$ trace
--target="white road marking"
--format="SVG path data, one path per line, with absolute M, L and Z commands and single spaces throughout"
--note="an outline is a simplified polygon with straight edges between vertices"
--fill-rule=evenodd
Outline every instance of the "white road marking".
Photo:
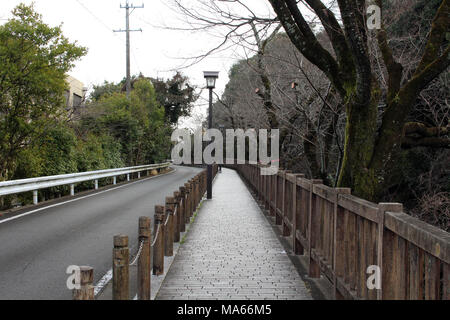
M 21 218 L 29 215 L 38 212 L 55 207 L 62 206 L 62 205 L 77 201 L 98 195 L 111 191 L 126 187 L 131 185 L 149 180 L 155 178 L 161 177 L 170 174 L 174 173 L 178 170 L 175 167 L 174 170 L 170 172 L 140 180 L 133 182 L 117 187 L 102 191 L 89 195 L 59 203 L 45 207 L 34 210 L 15 216 L 1 220 L 0 219 L 0 224 L 1 224 Z
M 112 279 L 113 275 L 113 270 L 111 269 L 99 280 L 94 289 L 94 294 L 96 297 L 109 282 Z

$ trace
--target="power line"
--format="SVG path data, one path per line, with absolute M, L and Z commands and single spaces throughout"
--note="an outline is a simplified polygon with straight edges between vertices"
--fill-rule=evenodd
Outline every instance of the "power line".
M 112 28 L 111 28 L 105 23 L 96 15 L 85 5 L 79 0 L 76 0 L 77 3 L 84 9 L 93 17 L 101 24 L 107 29 L 110 31 L 112 31 Z
M 125 9 L 126 9 L 126 28 L 125 30 L 119 29 L 121 30 L 114 30 L 114 32 L 126 32 L 126 93 L 128 98 L 130 97 L 131 89 L 131 73 L 130 68 L 131 70 L 130 57 L 130 32 L 133 32 L 138 31 L 142 32 L 142 29 L 138 29 L 132 30 L 130 28 L 129 17 L 130 19 L 130 9 L 132 9 L 132 13 L 135 9 L 142 8 L 144 8 L 144 3 L 140 6 L 135 6 L 132 4 L 130 5 L 128 0 L 126 0 L 126 3 L 123 7 L 121 4 L 120 8 Z

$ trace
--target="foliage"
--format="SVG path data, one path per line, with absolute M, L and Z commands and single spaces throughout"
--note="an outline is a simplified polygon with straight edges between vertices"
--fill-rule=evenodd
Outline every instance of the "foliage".
M 41 15 L 35 12 L 33 6 L 21 4 L 13 10 L 13 18 L 0 27 L 0 59 L 1 63 L 0 72 L 0 180 L 10 178 L 22 149 L 33 143 L 34 136 L 42 134 L 48 127 L 50 120 L 61 112 L 64 101 L 63 93 L 66 87 L 66 74 L 73 66 L 74 62 L 86 53 L 86 49 L 70 42 L 62 34 L 61 27 L 50 27 L 43 22 Z
M 92 101 L 88 107 L 88 111 L 83 117 L 81 121 L 81 131 L 94 133 L 100 135 L 107 135 L 113 137 L 120 147 L 120 157 L 125 165 L 135 165 L 157 161 L 168 157 L 167 145 L 170 145 L 170 126 L 165 121 L 164 108 L 160 106 L 157 100 L 155 90 L 150 80 L 142 78 L 134 82 L 133 89 L 130 99 L 128 100 L 124 93 L 118 92 L 102 96 L 96 101 Z
M 120 92 L 121 88 L 121 85 L 106 81 L 101 85 L 95 85 L 94 84 L 92 93 L 90 94 L 90 98 L 95 101 L 98 101 L 101 97 L 113 95 L 111 94 L 115 93 Z
M 173 78 L 166 81 L 158 79 L 153 79 L 152 81 L 155 87 L 158 101 L 164 107 L 167 120 L 172 124 L 176 125 L 180 117 L 186 117 L 190 115 L 194 103 L 198 97 L 195 93 L 195 88 L 189 85 L 188 78 L 177 72 L 173 77 Z

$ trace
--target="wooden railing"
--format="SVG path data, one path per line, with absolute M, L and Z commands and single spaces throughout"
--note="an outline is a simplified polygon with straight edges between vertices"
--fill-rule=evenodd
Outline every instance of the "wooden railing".
M 382 203 L 376 204 L 351 195 L 351 190 L 346 188 L 331 188 L 324 185 L 321 180 L 308 180 L 301 174 L 296 174 L 280 170 L 277 175 L 267 176 L 261 175 L 261 167 L 256 165 L 235 165 L 234 167 L 255 191 L 258 198 L 275 219 L 275 223 L 281 227 L 284 236 L 290 237 L 294 254 L 305 255 L 309 260 L 309 276 L 313 278 L 323 276 L 332 282 L 336 299 L 383 299 L 450 300 L 450 234 L 404 213 L 402 204 L 396 203 Z M 379 283 L 376 282 L 377 270 L 379 275 Z

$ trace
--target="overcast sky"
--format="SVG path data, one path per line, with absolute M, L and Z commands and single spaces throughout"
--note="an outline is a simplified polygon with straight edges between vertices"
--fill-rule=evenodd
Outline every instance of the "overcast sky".
M 78 62 L 70 74 L 81 81 L 89 88 L 106 80 L 118 82 L 125 76 L 125 63 L 126 59 L 125 40 L 125 33 L 113 33 L 113 29 L 125 29 L 125 9 L 120 8 L 120 4 L 125 4 L 125 0 L 65 0 L 61 1 L 49 0 L 0 0 L 0 23 L 5 23 L 7 18 L 11 17 L 10 11 L 21 2 L 28 4 L 34 2 L 36 10 L 43 15 L 44 22 L 52 26 L 63 24 L 63 30 L 66 37 L 88 48 L 89 52 L 82 60 Z M 130 2 L 137 6 L 144 3 L 144 8 L 135 10 L 131 16 L 131 29 L 143 29 L 143 32 L 131 32 L 131 68 L 132 74 L 138 74 L 142 72 L 145 76 L 168 78 L 172 76 L 177 68 L 183 65 L 187 62 L 176 58 L 197 55 L 205 52 L 221 41 L 217 35 L 200 32 L 187 32 L 168 30 L 161 26 L 184 26 L 182 20 L 168 5 L 169 1 L 159 0 L 135 0 Z M 243 55 L 237 49 L 232 49 L 216 54 L 191 67 L 180 70 L 191 79 L 192 84 L 200 87 L 204 86 L 203 70 L 220 71 L 220 78 L 217 83 L 217 93 L 221 93 L 228 80 L 227 73 L 232 64 Z M 256 6 L 265 12 L 270 11 L 267 0 L 250 0 L 245 3 Z M 206 107 L 204 97 L 199 102 L 195 113 L 206 113 Z M 188 5 L 196 0 L 185 1 Z

